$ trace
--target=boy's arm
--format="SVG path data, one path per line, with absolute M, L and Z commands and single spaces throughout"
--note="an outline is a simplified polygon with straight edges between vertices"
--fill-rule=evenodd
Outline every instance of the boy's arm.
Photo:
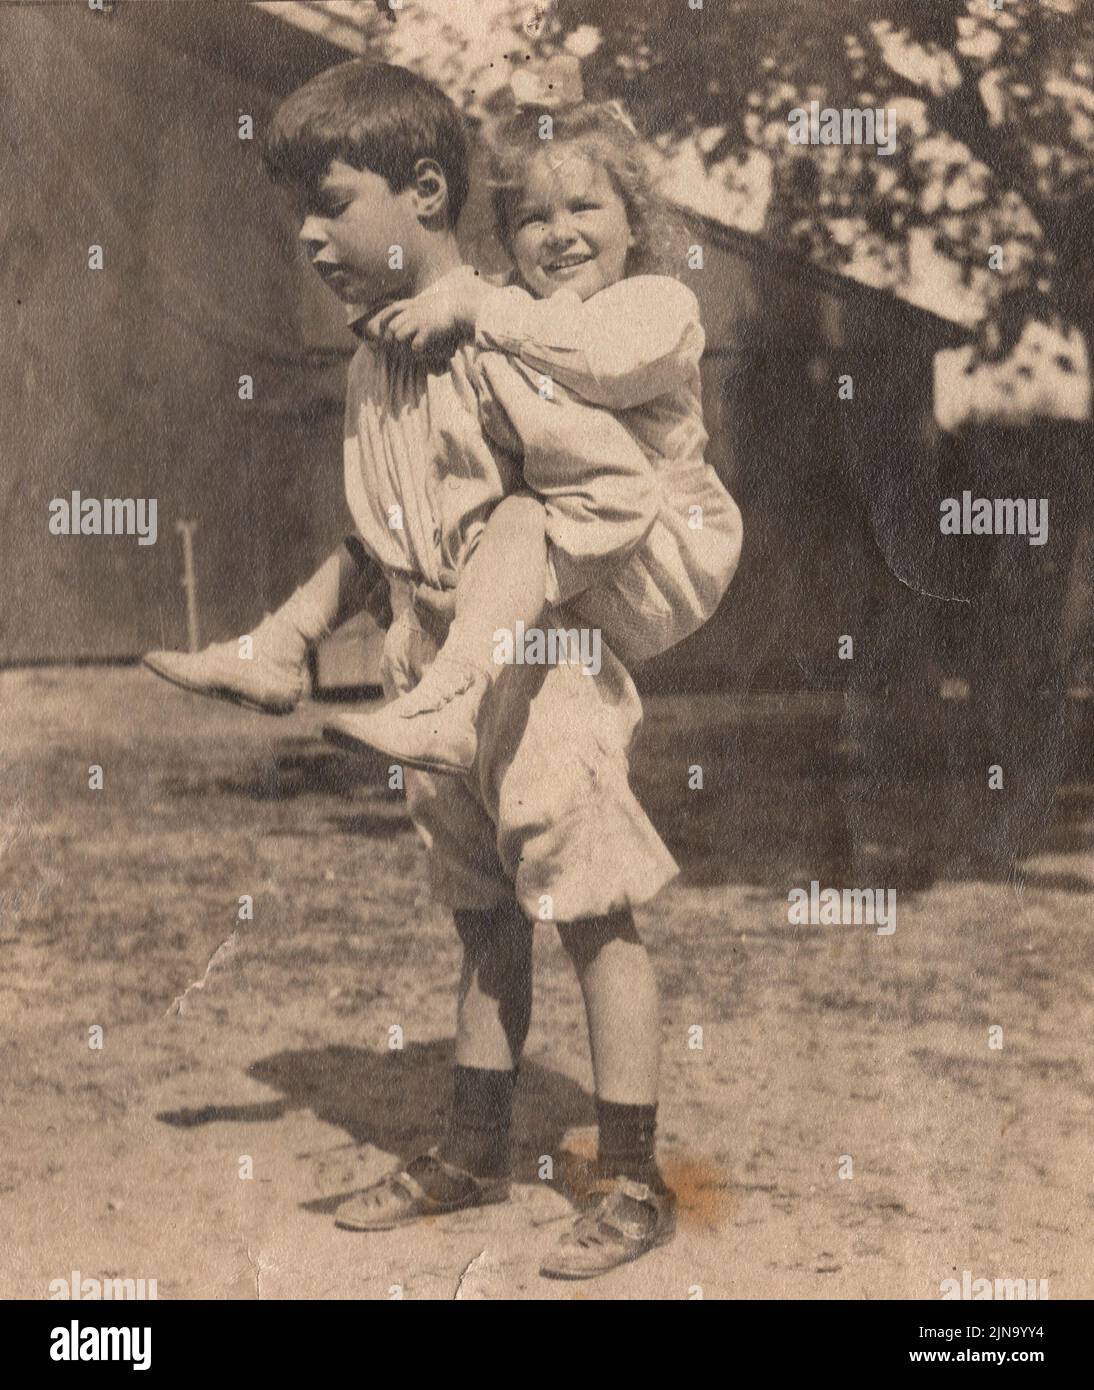
M 705 339 L 694 294 L 679 282 L 664 276 L 640 276 L 618 282 L 583 302 L 573 292 L 563 290 L 547 300 L 537 300 L 520 288 L 484 289 L 475 321 L 476 342 L 480 348 L 504 352 L 567 387 L 591 403 L 612 410 L 638 406 L 688 382 L 703 352 Z

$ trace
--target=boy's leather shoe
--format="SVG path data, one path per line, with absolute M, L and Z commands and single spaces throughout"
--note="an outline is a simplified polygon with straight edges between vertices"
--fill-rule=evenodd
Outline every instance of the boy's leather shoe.
M 578 1215 L 541 1266 L 540 1273 L 546 1277 L 576 1279 L 595 1277 L 633 1260 L 672 1239 L 676 1228 L 676 1196 L 671 1190 L 618 1177 L 595 1184 L 589 1192 L 602 1198 L 595 1207 Z
M 335 1223 L 339 1228 L 362 1232 L 381 1232 L 408 1225 L 426 1217 L 442 1215 L 474 1207 L 499 1203 L 509 1199 L 510 1178 L 484 1179 L 443 1160 L 435 1147 L 409 1163 L 405 1170 L 388 1174 L 350 1198 L 337 1209 Z
M 477 751 L 476 717 L 489 682 L 485 674 L 468 663 L 440 654 L 417 687 L 377 711 L 336 716 L 323 728 L 326 739 L 356 752 L 368 746 L 408 766 L 438 773 L 461 774 L 471 771 Z
M 258 712 L 281 715 L 291 712 L 306 693 L 308 681 L 304 658 L 307 649 L 301 641 L 298 646 L 267 619 L 250 634 L 251 657 L 241 655 L 242 638 L 211 645 L 196 654 L 156 650 L 145 655 L 142 663 L 155 674 L 181 688 L 214 698 L 227 700 Z

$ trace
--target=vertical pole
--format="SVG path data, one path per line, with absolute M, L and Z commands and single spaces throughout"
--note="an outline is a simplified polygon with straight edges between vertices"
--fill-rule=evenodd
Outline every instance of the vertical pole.
M 182 537 L 184 571 L 181 582 L 186 592 L 189 650 L 196 653 L 200 646 L 196 583 L 193 561 L 193 534 L 197 527 L 197 522 L 192 520 L 181 520 L 176 523 L 176 529 Z

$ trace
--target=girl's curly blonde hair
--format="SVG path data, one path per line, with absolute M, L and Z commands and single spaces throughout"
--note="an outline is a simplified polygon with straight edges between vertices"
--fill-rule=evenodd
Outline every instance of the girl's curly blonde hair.
M 618 103 L 582 103 L 547 111 L 531 107 L 497 123 L 485 136 L 489 180 L 497 233 L 506 250 L 510 250 L 512 222 L 533 156 L 550 147 L 574 146 L 592 162 L 604 168 L 624 204 L 634 243 L 628 254 L 624 275 L 653 274 L 676 275 L 680 265 L 684 229 L 664 198 L 656 192 L 645 144 Z M 544 115 L 552 117 L 552 136 L 549 141 L 542 138 L 539 125 Z

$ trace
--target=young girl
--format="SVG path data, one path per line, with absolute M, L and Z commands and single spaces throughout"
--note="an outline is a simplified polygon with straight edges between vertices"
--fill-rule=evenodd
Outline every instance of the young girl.
M 457 333 L 476 340 L 484 427 L 494 439 L 514 435 L 527 488 L 496 505 L 457 581 L 454 618 L 440 655 L 417 686 L 377 712 L 342 716 L 330 723 L 327 735 L 342 743 L 370 745 L 411 766 L 457 773 L 469 771 L 476 753 L 476 716 L 485 694 L 529 630 L 564 603 L 567 619 L 600 633 L 626 665 L 657 655 L 697 629 L 714 612 L 736 568 L 741 544 L 740 513 L 705 459 L 699 368 L 704 339 L 694 295 L 674 278 L 654 273 L 663 260 L 665 218 L 654 195 L 640 140 L 616 105 L 581 104 L 554 113 L 550 140 L 541 139 L 541 115 L 525 112 L 502 125 L 490 149 L 497 230 L 516 267 L 517 285 L 494 289 L 465 266 L 417 297 L 388 305 L 368 325 L 370 335 L 420 351 Z M 624 559 L 613 544 L 613 514 L 634 506 L 637 483 L 589 439 L 583 457 L 556 427 L 570 392 L 610 412 L 640 447 L 650 465 L 647 534 Z M 542 651 L 566 651 L 563 634 Z

